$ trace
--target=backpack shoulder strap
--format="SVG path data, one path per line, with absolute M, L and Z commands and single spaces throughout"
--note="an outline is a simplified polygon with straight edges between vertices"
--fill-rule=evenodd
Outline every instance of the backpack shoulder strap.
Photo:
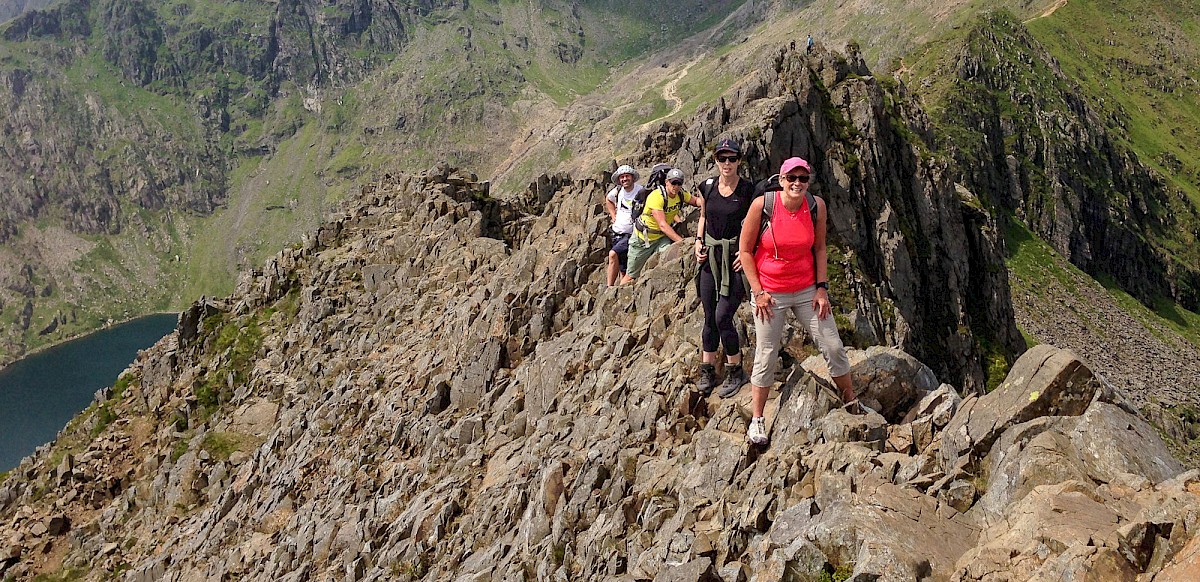
M 770 224 L 774 208 L 775 191 L 768 190 L 762 194 L 763 202 L 762 212 L 761 214 L 759 235 L 754 245 L 755 253 L 758 247 L 761 242 L 762 235 L 765 233 Z
M 703 182 L 702 182 L 698 189 L 699 189 L 700 193 L 705 201 L 707 203 L 715 186 L 716 179 L 711 177 Z
M 764 203 L 762 211 L 762 221 L 761 230 L 765 230 L 772 218 L 773 214 L 776 191 L 769 191 L 764 194 Z

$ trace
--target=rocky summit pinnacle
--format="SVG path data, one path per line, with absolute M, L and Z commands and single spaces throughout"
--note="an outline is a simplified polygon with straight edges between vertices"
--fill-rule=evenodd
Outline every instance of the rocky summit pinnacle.
M 368 187 L 311 237 L 243 277 L 231 298 L 199 301 L 181 316 L 177 331 L 143 354 L 91 413 L 12 471 L 0 489 L 0 575 L 26 579 L 43 572 L 100 580 L 612 580 L 711 581 L 845 579 L 981 581 L 1055 579 L 1084 572 L 1094 580 L 1191 579 L 1200 563 L 1194 516 L 1200 511 L 1200 474 L 1182 468 L 1126 399 L 1070 352 L 1045 345 L 1027 351 L 995 391 L 964 397 L 916 358 L 892 347 L 851 351 L 852 375 L 876 414 L 847 414 L 820 369 L 807 370 L 795 342 L 767 407 L 769 447 L 745 443 L 750 394 L 702 398 L 691 383 L 699 349 L 693 259 L 682 244 L 653 259 L 636 287 L 603 288 L 603 183 L 550 178 L 518 200 L 496 200 L 485 183 L 444 166 L 423 175 L 388 177 Z

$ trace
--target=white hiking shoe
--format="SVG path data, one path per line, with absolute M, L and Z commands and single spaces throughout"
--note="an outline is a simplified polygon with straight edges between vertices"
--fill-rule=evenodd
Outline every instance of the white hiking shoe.
M 768 443 L 768 438 L 765 427 L 765 417 L 756 417 L 751 420 L 747 433 L 747 438 L 750 443 L 757 445 L 764 445 Z

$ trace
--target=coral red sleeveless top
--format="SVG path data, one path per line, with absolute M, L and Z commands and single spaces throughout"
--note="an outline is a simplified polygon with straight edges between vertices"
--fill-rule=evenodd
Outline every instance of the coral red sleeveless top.
M 812 249 L 815 241 L 815 229 L 805 196 L 801 207 L 795 212 L 788 211 L 782 202 L 780 192 L 774 196 L 774 207 L 770 224 L 760 237 L 755 256 L 755 264 L 762 288 L 768 292 L 789 293 L 797 292 L 815 284 L 816 280 L 814 260 Z

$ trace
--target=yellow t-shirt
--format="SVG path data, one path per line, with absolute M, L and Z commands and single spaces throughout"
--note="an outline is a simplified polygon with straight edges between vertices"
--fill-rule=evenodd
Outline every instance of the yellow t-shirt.
M 691 201 L 692 194 L 682 190 L 679 197 L 670 197 L 665 195 L 663 189 L 657 188 L 648 195 L 641 219 L 646 226 L 645 232 L 638 230 L 638 236 L 647 242 L 652 242 L 666 236 L 659 230 L 659 226 L 652 213 L 653 210 L 660 210 L 664 211 L 668 224 L 673 224 L 683 205 Z

